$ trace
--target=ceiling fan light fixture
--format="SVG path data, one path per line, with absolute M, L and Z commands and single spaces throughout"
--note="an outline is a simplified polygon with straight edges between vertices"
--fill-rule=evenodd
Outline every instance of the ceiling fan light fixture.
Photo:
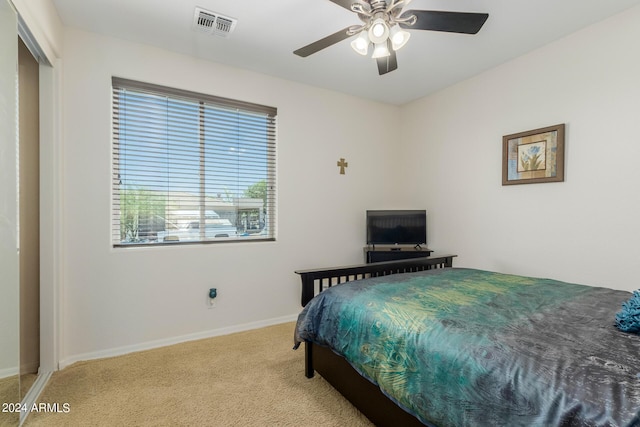
M 370 42 L 366 31 L 362 31 L 358 37 L 351 42 L 351 46 L 355 52 L 361 55 L 365 56 L 367 55 Z
M 389 36 L 389 28 L 387 24 L 384 19 L 380 18 L 374 19 L 368 32 L 369 39 L 375 44 L 381 43 L 387 40 Z
M 411 36 L 409 32 L 402 30 L 414 30 L 433 31 L 463 34 L 476 34 L 482 27 L 490 15 L 486 13 L 459 12 L 432 10 L 405 10 L 411 0 L 330 0 L 331 2 L 356 14 L 361 21 L 360 25 L 352 25 L 336 32 L 298 49 L 292 53 L 303 58 L 350 38 L 350 46 L 360 55 L 367 56 L 369 51 L 373 50 L 372 58 L 376 59 L 379 76 L 398 69 L 396 51 L 400 49 L 407 43 Z
M 409 39 L 411 35 L 409 32 L 400 29 L 399 25 L 396 25 L 390 29 L 390 37 L 392 45 L 393 50 L 396 51 L 403 47 Z
M 387 45 L 386 41 L 385 43 L 379 43 L 375 44 L 374 50 L 372 56 L 373 59 L 381 58 L 390 56 L 390 52 L 387 46 Z

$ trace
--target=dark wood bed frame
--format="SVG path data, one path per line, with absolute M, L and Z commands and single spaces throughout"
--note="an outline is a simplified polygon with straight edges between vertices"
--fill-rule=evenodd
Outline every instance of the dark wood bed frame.
M 305 376 L 311 379 L 316 371 L 377 426 L 425 426 L 419 420 L 401 408 L 383 393 L 378 387 L 362 376 L 342 357 L 336 354 L 328 348 L 305 341 Z M 302 277 L 302 306 L 306 305 L 314 296 L 333 285 L 370 277 L 376 277 L 394 274 L 452 267 L 453 258 L 457 255 L 436 255 L 429 257 L 331 268 L 295 271 Z

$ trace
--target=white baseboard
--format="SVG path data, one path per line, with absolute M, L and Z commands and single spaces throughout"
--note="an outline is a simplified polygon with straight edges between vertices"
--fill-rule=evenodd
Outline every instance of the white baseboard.
M 176 344 L 191 341 L 219 336 L 261 328 L 284 323 L 293 322 L 297 320 L 298 314 L 294 314 L 277 318 L 237 325 L 175 337 L 151 341 L 138 344 L 120 347 L 94 352 L 85 353 L 71 356 L 60 361 L 59 365 L 59 369 L 63 369 L 72 364 L 81 361 L 91 360 L 124 355 L 130 353 L 152 349 Z
M 6 368 L 4 369 L 0 369 L 0 379 L 2 379 L 18 375 L 19 373 L 19 367 L 15 366 L 17 367 Z

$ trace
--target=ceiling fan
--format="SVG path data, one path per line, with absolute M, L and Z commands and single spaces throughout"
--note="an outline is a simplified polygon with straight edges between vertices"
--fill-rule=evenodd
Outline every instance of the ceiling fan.
M 360 35 L 351 42 L 352 48 L 361 55 L 367 55 L 370 46 L 373 45 L 372 58 L 376 59 L 379 74 L 382 75 L 397 69 L 396 51 L 406 44 L 411 34 L 404 29 L 426 30 L 470 34 L 476 34 L 482 27 L 489 15 L 485 13 L 472 13 L 422 10 L 409 10 L 403 11 L 403 7 L 407 5 L 412 0 L 329 0 L 334 3 L 357 14 L 363 24 L 351 26 L 294 51 L 297 56 L 306 57 L 323 49 L 355 35 Z

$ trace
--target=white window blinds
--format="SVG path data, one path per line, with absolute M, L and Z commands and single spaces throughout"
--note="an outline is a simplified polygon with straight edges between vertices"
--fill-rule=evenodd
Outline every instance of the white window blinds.
M 276 108 L 269 107 L 113 77 L 112 81 L 113 151 L 112 242 L 116 246 L 225 242 L 274 239 L 276 228 Z

